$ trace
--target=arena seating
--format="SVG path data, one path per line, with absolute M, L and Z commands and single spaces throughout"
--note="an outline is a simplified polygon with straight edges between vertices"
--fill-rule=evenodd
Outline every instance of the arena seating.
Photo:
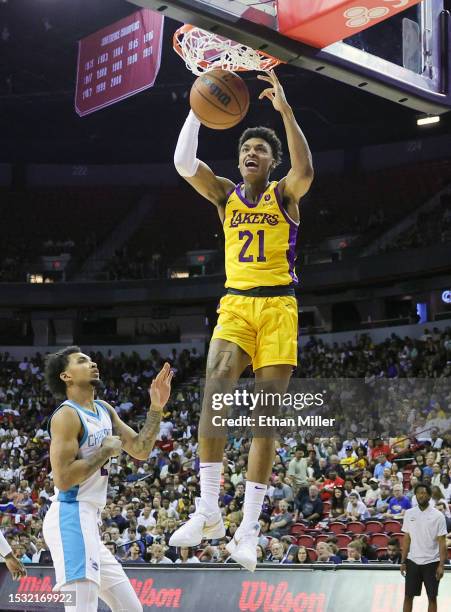
M 114 381 L 114 385 L 107 384 L 103 396 L 132 427 L 138 428 L 144 416 L 148 383 L 167 358 L 176 370 L 173 394 L 164 417 L 159 440 L 147 462 L 138 462 L 124 455 L 112 471 L 107 505 L 102 515 L 102 537 L 105 542 L 114 542 L 115 554 L 124 562 L 129 559 L 131 542 L 138 541 L 141 561 L 152 562 L 156 544 L 162 542 L 166 549 L 165 555 L 171 562 L 180 560 L 180 551 L 167 546 L 170 536 L 194 509 L 194 499 L 198 494 L 196 429 L 199 412 L 199 381 L 204 365 L 196 353 L 171 351 L 166 356 L 153 350 L 144 361 L 136 354 L 111 357 L 98 353 L 92 354 L 105 381 Z M 53 486 L 49 473 L 48 436 L 45 430 L 46 418 L 56 406 L 42 379 L 43 356 L 30 354 L 29 358 L 17 361 L 4 352 L 0 357 L 0 493 L 1 527 L 16 553 L 27 563 L 45 560 L 48 553 L 42 539 L 42 520 L 48 508 Z M 402 520 L 384 516 L 378 519 L 337 521 L 331 518 L 331 500 L 327 500 L 320 520 L 311 522 L 302 518 L 290 526 L 285 534 L 267 536 L 264 528 L 261 535 L 265 561 L 272 563 L 295 563 L 299 546 L 306 546 L 310 561 L 316 562 L 318 544 L 327 543 L 335 559 L 346 561 L 347 543 L 357 539 L 371 562 L 386 556 L 391 541 L 403 539 Z M 394 478 L 403 484 L 404 494 L 412 499 L 412 479 L 419 468 L 425 481 L 429 480 L 426 461 L 440 464 L 440 486 L 435 487 L 434 504 L 443 498 L 449 507 L 451 496 L 448 457 L 451 453 L 450 429 L 440 432 L 439 448 L 413 437 L 401 471 L 395 447 L 390 448 L 388 439 L 383 442 L 390 450 Z M 244 478 L 236 467 L 243 459 L 248 446 L 241 430 L 231 436 L 225 451 L 228 461 L 224 474 L 224 490 L 220 501 L 227 529 L 225 541 L 233 535 L 242 517 L 241 502 L 237 486 Z M 332 456 L 343 452 L 343 436 L 325 437 L 323 446 L 299 431 L 289 446 L 280 447 L 273 471 L 286 485 L 290 513 L 308 491 L 307 487 L 296 492 L 288 472 L 292 449 L 313 450 L 320 458 L 327 446 L 327 464 Z M 436 381 L 447 380 L 451 333 L 449 328 L 443 332 L 425 333 L 425 339 L 418 341 L 419 355 L 426 363 L 434 348 L 444 354 Z M 403 347 L 411 344 L 410 339 L 392 339 L 372 348 L 381 359 L 381 371 L 387 376 L 389 365 L 388 354 L 392 354 L 399 368 Z M 340 354 L 351 350 L 361 362 L 376 362 L 365 338 L 361 337 L 352 345 L 337 345 L 333 350 Z M 228 560 L 219 541 L 192 551 L 208 563 L 221 563 Z M 312 342 L 301 356 L 316 368 L 333 347 Z M 261 519 L 267 525 L 279 511 L 279 503 L 270 484 Z M 365 500 L 364 470 L 351 470 L 344 474 Z M 366 455 L 370 476 L 375 466 L 373 440 L 367 440 Z M 418 406 L 417 418 L 422 432 L 429 413 L 427 407 Z M 273 555 L 272 548 L 279 540 L 284 545 L 283 559 Z M 311 479 L 321 488 L 321 479 L 312 475 Z M 337 377 L 341 372 L 337 361 L 334 366 Z M 149 519 L 143 518 L 146 506 L 150 512 Z M 345 422 L 343 431 L 347 433 L 349 424 Z
M 68 251 L 76 264 L 80 264 L 96 247 L 100 245 L 136 202 L 143 190 L 118 187 L 92 187 L 66 188 L 60 187 L 12 191 L 3 189 L 0 199 L 0 212 L 4 232 L 0 250 L 0 281 L 25 281 L 27 272 L 35 261 L 42 255 L 58 255 Z

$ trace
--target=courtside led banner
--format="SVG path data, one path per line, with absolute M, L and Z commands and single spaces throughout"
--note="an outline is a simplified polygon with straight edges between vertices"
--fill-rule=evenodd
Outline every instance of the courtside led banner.
M 261 568 L 252 574 L 233 565 L 185 566 L 176 565 L 169 567 L 141 565 L 126 566 L 126 572 L 145 612 L 157 610 L 187 612 L 399 612 L 402 608 L 404 593 L 404 578 L 400 575 L 399 567 L 391 566 L 387 569 L 369 568 L 355 569 L 346 564 L 339 565 L 303 566 L 286 565 Z M 46 603 L 45 598 L 51 596 L 55 582 L 53 568 L 27 565 L 28 576 L 14 583 L 5 567 L 0 569 L 0 610 L 38 610 L 48 612 L 64 610 L 63 605 L 58 603 Z M 438 603 L 439 610 L 451 610 L 451 574 L 447 569 L 440 585 Z M 422 596 L 415 599 L 414 612 L 426 612 L 428 607 L 426 594 L 423 588 Z M 100 600 L 98 611 L 105 612 L 110 609 Z
M 153 86 L 160 67 L 164 17 L 159 13 L 147 9 L 143 9 L 79 41 L 77 76 L 75 107 L 78 114 L 83 116 L 117 102 Z

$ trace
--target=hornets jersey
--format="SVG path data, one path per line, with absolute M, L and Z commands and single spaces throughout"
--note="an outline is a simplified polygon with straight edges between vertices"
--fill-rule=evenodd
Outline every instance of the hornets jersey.
M 108 409 L 100 401 L 95 401 L 96 413 L 86 409 L 71 400 L 65 400 L 53 413 L 49 419 L 48 430 L 50 434 L 50 421 L 56 412 L 66 405 L 70 406 L 76 411 L 82 425 L 83 431 L 82 437 L 79 443 L 79 450 L 76 459 L 87 459 L 98 451 L 105 436 L 112 435 L 112 423 Z M 85 501 L 100 507 L 105 507 L 106 499 L 110 461 L 109 459 L 105 464 L 83 482 L 65 491 L 61 491 L 54 487 L 55 493 L 51 501 L 69 502 Z
M 224 287 L 244 290 L 262 286 L 290 285 L 298 282 L 294 269 L 296 243 L 298 224 L 293 221 L 283 207 L 278 189 L 278 181 L 272 181 L 256 204 L 245 199 L 243 183 L 239 184 L 229 196 L 226 203 L 224 220 L 226 283 Z

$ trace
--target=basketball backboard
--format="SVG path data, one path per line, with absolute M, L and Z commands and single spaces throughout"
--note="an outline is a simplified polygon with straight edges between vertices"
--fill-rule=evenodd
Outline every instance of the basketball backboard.
M 338 80 L 424 113 L 442 113 L 451 109 L 450 73 L 451 67 L 449 43 L 451 39 L 451 14 L 446 10 L 447 0 L 425 0 L 357 34 L 319 49 L 280 34 L 276 0 L 164 0 L 128 0 L 135 4 L 159 11 L 179 21 L 192 24 L 266 52 L 288 63 Z

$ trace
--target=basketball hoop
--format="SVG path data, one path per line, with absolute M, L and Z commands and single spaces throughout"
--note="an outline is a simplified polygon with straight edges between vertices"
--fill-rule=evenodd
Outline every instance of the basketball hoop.
M 173 48 L 185 62 L 188 69 L 198 76 L 212 69 L 221 69 L 234 72 L 254 70 L 259 71 L 269 71 L 283 62 L 262 51 L 253 49 L 247 46 L 193 26 L 186 24 L 178 29 L 173 36 Z

